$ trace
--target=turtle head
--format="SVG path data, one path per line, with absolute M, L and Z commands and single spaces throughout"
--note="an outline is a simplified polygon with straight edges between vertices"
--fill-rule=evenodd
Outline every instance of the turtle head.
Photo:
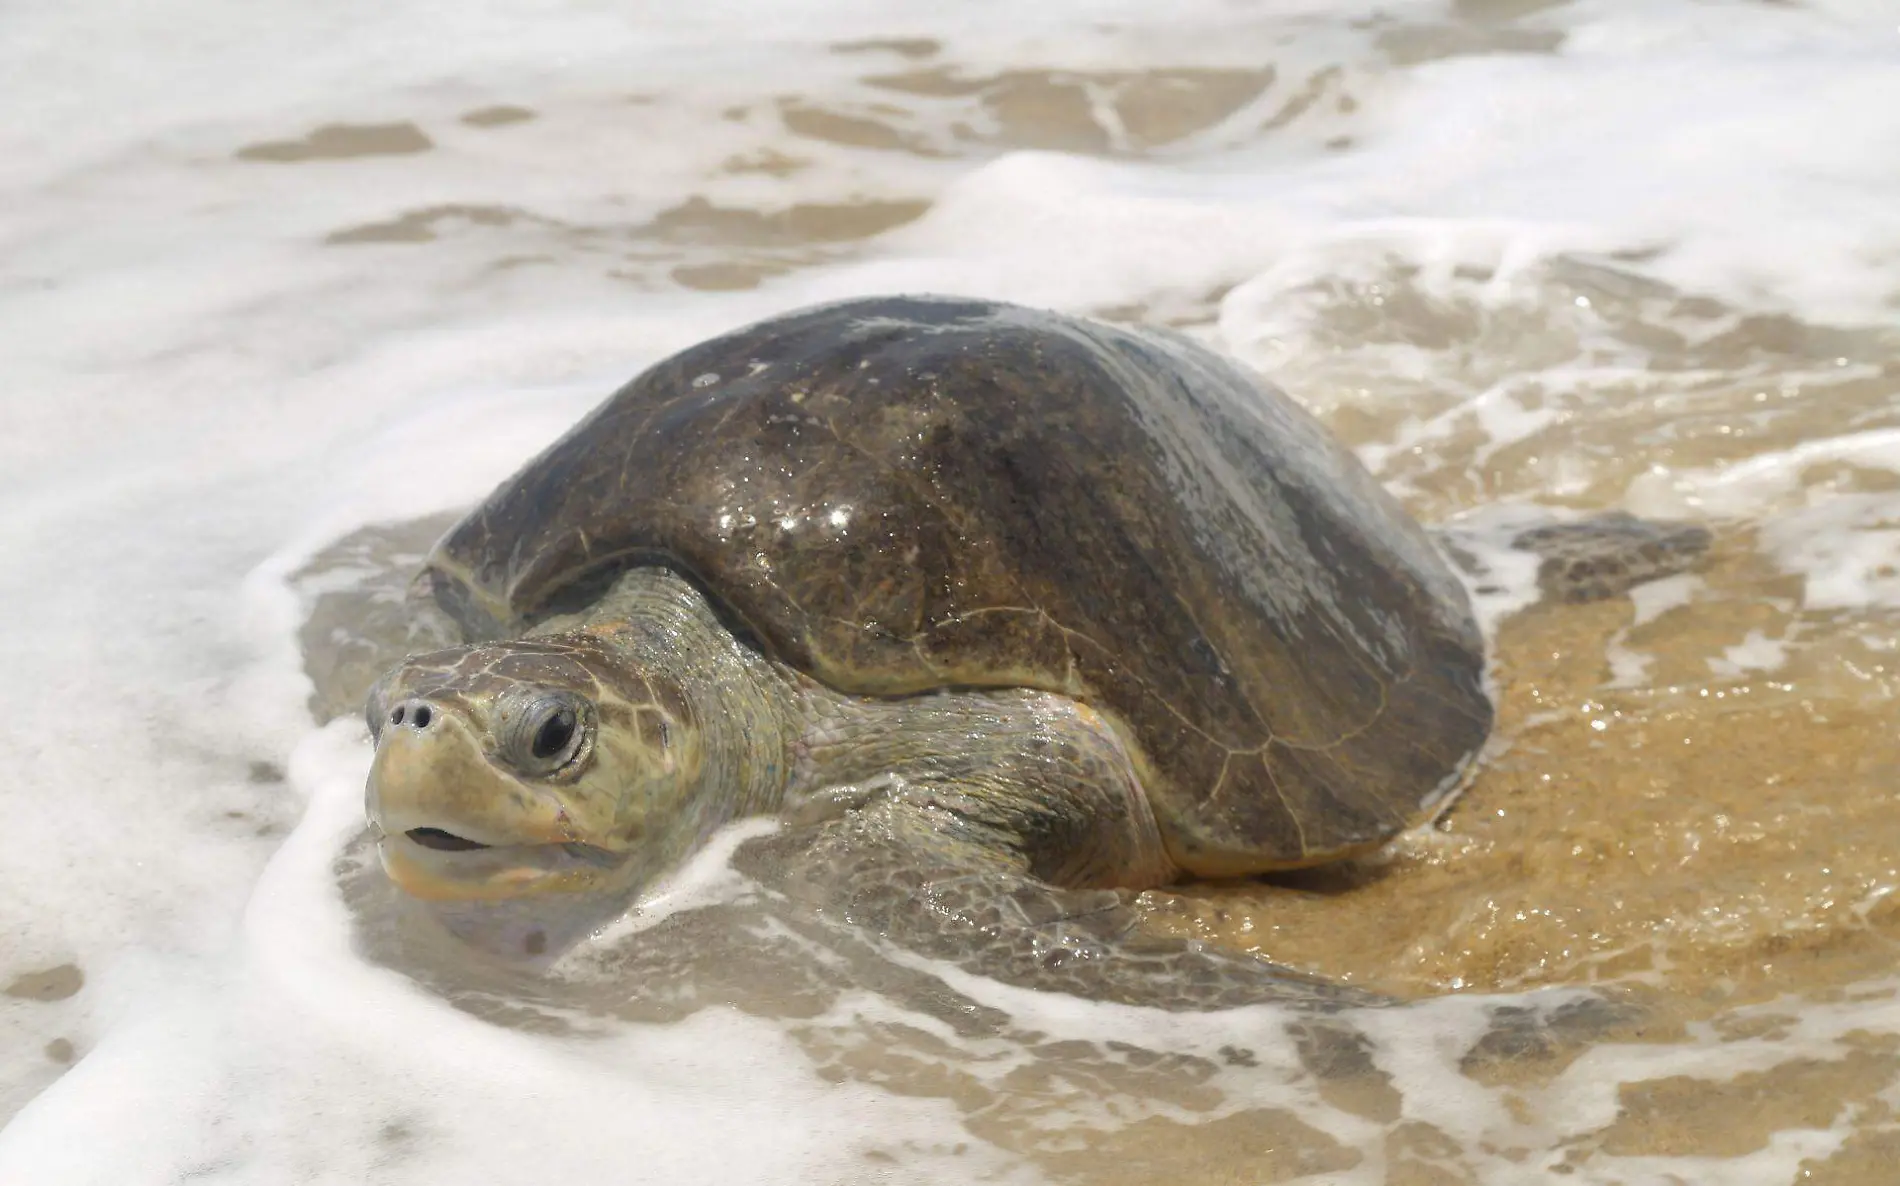
M 612 898 L 621 902 L 690 851 L 700 837 L 694 810 L 703 750 L 693 705 L 662 673 L 632 670 L 612 644 L 585 632 L 458 648 L 410 658 L 377 682 L 365 711 L 377 747 L 367 786 L 367 809 L 388 875 L 414 897 L 442 903 L 545 901 Z

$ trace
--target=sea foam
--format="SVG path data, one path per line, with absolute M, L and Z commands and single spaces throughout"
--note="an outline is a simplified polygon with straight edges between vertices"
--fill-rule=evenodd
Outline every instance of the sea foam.
M 1022 994 L 942 972 L 954 989 L 1049 1040 L 1171 1053 L 1182 1079 L 1133 1089 L 1148 1064 L 1038 1079 L 1060 1052 L 946 1028 L 863 992 L 800 1024 L 713 1007 L 668 1024 L 601 1024 L 580 1037 L 492 1025 L 361 954 L 336 870 L 358 828 L 367 743 L 354 721 L 313 726 L 294 636 L 306 607 L 290 578 L 323 545 L 362 525 L 411 519 L 469 504 L 638 367 L 711 333 L 800 303 L 882 290 L 956 291 L 1172 321 L 1264 368 L 1320 411 L 1364 413 L 1361 455 L 1422 510 L 1495 544 L 1519 504 L 1590 500 L 1749 524 L 1813 609 L 1863 613 L 1896 608 L 1900 513 L 1889 494 L 1810 481 L 1819 466 L 1900 468 L 1894 428 L 1840 423 L 1827 436 L 1699 460 L 1666 459 L 1605 495 L 1602 457 L 1540 448 L 1610 400 L 1661 398 L 1644 326 L 1716 337 L 1745 317 L 1796 313 L 1805 324 L 1889 324 L 1900 285 L 1900 28 L 1880 5 L 1680 6 L 1601 0 L 1495 21 L 1429 3 L 1218 5 L 962 5 L 953 16 L 843 0 L 820 5 L 699 4 L 661 17 L 564 4 L 246 6 L 209 0 L 130 5 L 99 2 L 13 11 L 0 19 L 1 185 L 0 366 L 0 769 L 0 976 L 73 966 L 84 986 L 56 1000 L 0 997 L 0 1180 L 28 1182 L 555 1181 L 1036 1180 L 1030 1158 L 951 1099 L 820 1074 L 812 1033 L 916 1042 L 997 1095 L 1049 1081 L 1050 1148 L 1143 1121 L 1257 1115 L 1302 1155 L 1273 1172 L 1384 1182 L 1389 1124 L 1322 1092 L 1278 1010 L 1194 1019 Z M 1625 1080 L 1757 1071 L 1900 1028 L 1877 983 L 1747 1039 L 1600 1046 L 1513 1098 L 1456 1070 L 1500 1002 L 1451 998 L 1358 1019 L 1405 1114 L 1453 1138 L 1463 1172 L 1501 1183 L 1562 1162 L 1566 1142 L 1613 1122 Z M 922 215 L 876 237 L 728 243 L 765 281 L 730 293 L 680 287 L 704 211 L 851 207 L 914 201 Z M 1191 135 L 1146 153 L 1114 118 L 1115 72 L 1267 67 L 1275 81 Z M 1734 1158 L 1611 1157 L 1576 1180 L 1781 1182 L 1846 1139 L 1836 1126 L 1786 1128 Z M 1009 139 L 1017 115 L 953 85 L 1039 72 L 1090 94 L 1107 149 L 1091 156 Z M 1818 333 L 1759 374 L 1780 407 L 1791 385 L 1880 381 L 1884 359 L 1831 354 Z M 786 133 L 782 113 L 800 103 L 894 129 L 891 147 Z M 325 159 L 317 130 L 408 125 L 390 141 L 428 147 Z M 907 50 L 830 44 L 927 37 L 941 42 L 943 77 L 896 86 Z M 1736 677 L 1781 663 L 1780 641 L 1755 632 L 1726 652 Z M 1530 571 L 1507 573 L 1482 605 L 1492 621 L 1523 607 Z M 1432 460 L 1471 433 L 1479 460 L 1446 477 Z M 501 103 L 534 118 L 486 128 L 469 113 Z M 1673 311 L 1683 293 L 1723 309 L 1700 322 Z M 1609 292 L 1632 276 L 1671 296 Z M 1708 373 L 1756 382 L 1732 359 Z

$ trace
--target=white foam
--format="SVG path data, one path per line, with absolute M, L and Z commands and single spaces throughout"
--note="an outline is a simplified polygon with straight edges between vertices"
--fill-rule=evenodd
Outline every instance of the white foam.
M 1864 608 L 1873 606 L 1900 607 L 1900 498 L 1886 494 L 1835 495 L 1810 507 L 1777 517 L 1762 528 L 1762 541 L 1784 568 L 1804 576 L 1803 605 L 1812 610 Z
M 1719 675 L 1737 676 L 1752 672 L 1771 672 L 1785 664 L 1791 639 L 1787 638 L 1769 638 L 1760 629 L 1751 629 L 1740 643 L 1727 647 L 1719 660 L 1710 660 L 1710 669 Z
M 317 546 L 360 523 L 415 516 L 470 501 L 642 363 L 721 328 L 803 301 L 888 288 L 972 291 L 1075 307 L 1218 307 L 1211 336 L 1272 370 L 1314 375 L 1310 286 L 1375 279 L 1388 255 L 1420 273 L 1426 291 L 1504 311 L 1539 306 L 1538 269 L 1558 254 L 1658 248 L 1648 273 L 1748 308 L 1795 308 L 1808 320 L 1888 318 L 1900 281 L 1900 92 L 1891 15 L 1875 4 L 1700 8 L 1590 0 L 1531 15 L 1523 26 L 1564 35 L 1558 54 L 1475 53 L 1395 67 L 1378 47 L 1382 30 L 1454 21 L 1441 3 L 1328 4 L 979 4 L 899 13 L 867 0 L 788 6 L 712 2 L 641 15 L 540 0 L 257 8 L 221 0 L 97 1 L 12 10 L 0 41 L 0 326 L 0 647 L 8 679 L 0 683 L 0 975 L 76 961 L 87 987 L 66 1002 L 0 1001 L 0 1116 L 48 1082 L 47 1041 L 69 1037 L 85 1058 L 0 1134 L 0 1178 L 25 1181 L 232 1180 L 850 1180 L 866 1147 L 903 1144 L 906 1179 L 1021 1175 L 970 1137 L 949 1105 L 820 1081 L 779 1026 L 719 1010 L 582 1044 L 484 1026 L 351 953 L 329 863 L 353 822 L 363 754 L 347 725 L 312 734 L 291 635 L 300 609 L 282 579 Z M 873 36 L 939 36 L 956 71 L 1275 65 L 1276 85 L 1224 120 L 1142 163 L 970 147 L 940 107 L 859 81 L 902 62 L 823 47 Z M 1896 1023 L 1889 1003 L 1807 1006 L 1791 1041 L 1594 1049 L 1529 1102 L 1530 1124 L 1450 1066 L 1480 1011 L 1458 1000 L 1369 1019 L 1409 1110 L 1477 1149 L 1556 1146 L 1612 1114 L 1618 1080 L 1651 1071 L 1719 1075 Z M 1883 495 L 1810 493 L 1799 475 L 1818 459 L 1896 469 L 1894 429 L 1877 427 L 1704 473 L 1659 472 L 1628 492 L 1631 509 L 1759 519 L 1765 546 L 1806 580 L 1806 606 L 1851 611 L 1895 604 L 1893 508 Z M 922 197 L 935 205 L 918 223 L 742 294 L 687 294 L 641 260 L 643 226 L 688 196 L 771 212 L 798 203 Z M 1375 464 L 1470 421 L 1494 450 L 1542 429 L 1584 378 L 1640 374 L 1642 358 L 1592 353 L 1588 315 L 1542 309 L 1567 337 L 1552 357 L 1479 350 L 1452 401 L 1364 452 Z M 793 94 L 857 112 L 882 102 L 963 156 L 927 158 L 791 137 L 775 112 Z M 430 153 L 279 166 L 232 155 L 330 123 L 414 121 L 437 145 Z M 1216 1050 L 1220 1024 L 1015 996 L 1005 1003 L 1061 1032 Z M 1793 1159 L 1834 1137 L 1791 1130 L 1746 1165 L 1611 1161 L 1624 1180 L 1786 1181 Z M 464 220 L 430 243 L 322 247 L 324 236 L 446 202 L 520 213 L 499 230 Z M 1231 1083 L 1232 1100 L 1275 1099 L 1353 1148 L 1378 1149 L 1377 1127 L 1323 1105 L 1281 1054 L 1258 1083 Z M 1428 388 L 1446 373 L 1418 347 L 1394 341 L 1379 353 L 1379 390 Z M 1527 599 L 1535 563 L 1504 552 L 1480 609 L 1493 620 Z M 764 147 L 794 151 L 811 164 L 785 178 L 722 171 L 723 161 Z M 1325 75 L 1327 101 L 1281 128 L 1259 130 L 1309 80 Z M 533 108 L 534 123 L 481 131 L 459 116 L 497 102 Z M 1750 670 L 1780 659 L 1777 640 L 1750 636 L 1727 659 Z M 1497 1157 L 1478 1166 L 1489 1181 L 1522 1180 L 1525 1169 Z M 1380 392 L 1295 391 L 1327 407 Z M 1340 1180 L 1381 1180 L 1376 1153 Z M 1538 369 L 1542 395 L 1509 371 Z
M 1761 453 L 1717 471 L 1686 471 L 1677 475 L 1663 467 L 1652 472 L 1651 481 L 1672 491 L 1683 506 L 1707 513 L 1755 514 L 1779 501 L 1806 493 L 1801 477 L 1811 467 L 1834 461 L 1900 473 L 1900 429 L 1884 428 L 1802 442 L 1792 448 Z
M 1541 559 L 1533 553 L 1513 547 L 1511 542 L 1525 530 L 1552 522 L 1557 516 L 1548 509 L 1527 504 L 1495 503 L 1459 516 L 1439 528 L 1445 541 L 1459 554 L 1453 567 L 1464 582 L 1485 637 L 1495 638 L 1502 620 L 1535 604 L 1542 595 L 1537 580 Z
M 240 1181 L 296 1181 L 312 1173 L 395 1182 L 458 1180 L 680 1181 L 702 1170 L 709 1150 L 683 1134 L 714 1138 L 710 1117 L 745 1139 L 721 1160 L 721 1178 L 738 1181 L 846 1180 L 869 1151 L 927 1143 L 947 1105 L 879 1098 L 871 1088 L 830 1085 L 812 1075 L 786 1036 L 767 1024 L 713 1009 L 669 1027 L 634 1031 L 616 1039 L 550 1040 L 484 1024 L 431 997 L 398 974 L 366 965 L 355 954 L 331 868 L 343 841 L 359 831 L 367 747 L 357 722 L 337 722 L 298 746 L 290 777 L 311 794 L 310 811 L 264 870 L 245 912 L 243 951 L 144 1007 L 77 1069 L 18 1118 L 0 1149 L 0 1178 L 24 1181 L 162 1181 L 211 1170 Z M 913 1158 L 906 1172 L 941 1181 L 992 1170 L 979 1153 L 935 1170 Z
M 1900 498 L 1890 493 L 1844 491 L 1808 480 L 1810 472 L 1830 463 L 1900 474 L 1900 430 L 1881 428 L 1806 441 L 1787 449 L 1761 453 L 1719 470 L 1672 470 L 1658 466 L 1632 486 L 1632 503 L 1646 509 L 1674 508 L 1676 513 L 1728 515 L 1758 521 L 1761 546 L 1787 571 L 1804 577 L 1802 604 L 1811 611 L 1900 607 Z
M 572 956 L 578 962 L 587 960 L 590 950 L 612 948 L 675 914 L 731 900 L 751 890 L 750 883 L 732 867 L 731 860 L 736 849 L 746 841 L 769 835 L 777 830 L 778 822 L 767 817 L 737 821 L 719 830 L 705 845 L 679 868 L 645 890 L 629 912 L 596 931 Z

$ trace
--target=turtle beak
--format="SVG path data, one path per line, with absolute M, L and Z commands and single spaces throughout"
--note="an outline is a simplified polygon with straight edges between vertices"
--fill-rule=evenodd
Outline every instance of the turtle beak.
M 490 762 L 475 730 L 454 707 L 425 698 L 410 698 L 390 706 L 379 731 L 376 753 L 367 784 L 366 805 L 387 874 L 406 893 L 429 900 L 500 900 L 531 894 L 593 888 L 608 855 L 578 842 L 561 803 L 553 794 L 509 776 Z

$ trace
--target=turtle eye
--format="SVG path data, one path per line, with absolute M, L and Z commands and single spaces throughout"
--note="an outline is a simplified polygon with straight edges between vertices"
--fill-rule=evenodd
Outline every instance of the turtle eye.
M 584 700 L 566 693 L 542 690 L 520 700 L 505 721 L 500 739 L 502 756 L 523 773 L 534 775 L 552 775 L 580 757 L 589 733 L 590 707 Z
M 565 750 L 572 739 L 577 726 L 576 713 L 570 708 L 563 706 L 547 717 L 535 734 L 531 747 L 531 754 L 538 760 L 550 760 Z

